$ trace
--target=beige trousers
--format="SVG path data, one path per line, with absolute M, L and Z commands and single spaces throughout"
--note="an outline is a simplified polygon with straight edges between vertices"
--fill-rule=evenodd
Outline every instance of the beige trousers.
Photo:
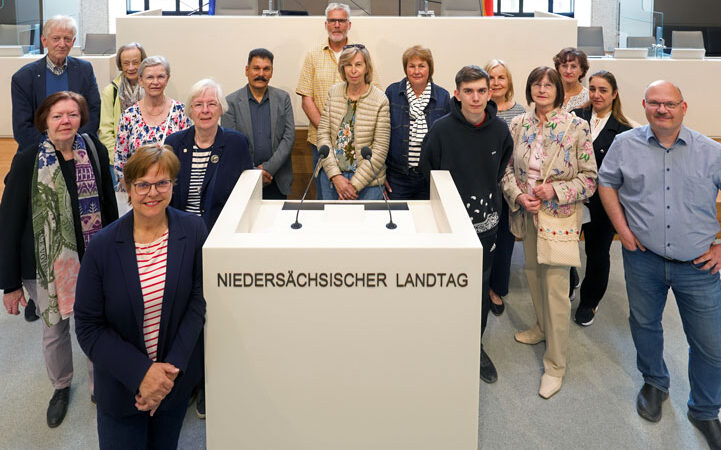
M 525 256 L 525 270 L 537 319 L 536 325 L 545 336 L 546 348 L 543 359 L 544 369 L 546 374 L 557 377 L 563 377 L 566 369 L 567 351 L 571 307 L 568 292 L 570 280 L 569 266 L 553 266 L 537 263 L 537 233 L 532 215 L 527 213 L 526 222 L 526 232 L 523 240 Z
M 41 317 L 42 329 L 42 339 L 43 353 L 46 364 L 46 369 L 50 380 L 54 389 L 62 389 L 70 386 L 73 377 L 72 346 L 70 330 L 70 319 L 62 320 L 49 328 Z M 23 284 L 29 295 L 29 298 L 37 299 L 36 280 L 23 280 Z M 89 375 L 89 386 L 91 394 L 94 392 L 93 366 L 91 362 L 87 360 L 88 371 Z M 36 314 L 40 315 L 39 310 Z

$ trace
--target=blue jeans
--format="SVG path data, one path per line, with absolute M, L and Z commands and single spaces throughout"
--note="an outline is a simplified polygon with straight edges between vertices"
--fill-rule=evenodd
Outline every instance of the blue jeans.
M 721 402 L 721 280 L 718 273 L 714 275 L 689 262 L 669 261 L 650 251 L 627 251 L 624 247 L 623 257 L 627 291 L 630 310 L 629 324 L 637 353 L 637 366 L 646 382 L 664 391 L 669 391 L 670 377 L 663 358 L 663 340 L 662 317 L 669 287 L 673 290 L 689 346 L 689 361 L 688 372 L 690 387 L 688 406 L 693 416 L 699 420 L 717 419 Z
M 325 200 L 338 200 L 338 195 L 333 183 L 328 178 L 325 173 L 326 172 L 321 171 L 318 178 L 321 180 L 321 195 L 318 199 Z M 383 186 L 367 186 L 358 193 L 357 200 L 383 200 Z M 354 172 L 347 171 L 342 173 L 341 175 L 350 180 L 354 174 Z
M 394 200 L 429 200 L 429 181 L 419 172 L 417 168 L 409 168 L 408 174 L 394 171 L 389 168 L 386 171 L 387 181 L 391 188 L 389 195 L 389 199 Z

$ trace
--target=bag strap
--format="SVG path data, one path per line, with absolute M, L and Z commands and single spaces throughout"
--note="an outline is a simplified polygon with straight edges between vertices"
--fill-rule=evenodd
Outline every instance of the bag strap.
M 547 166 L 547 170 L 546 175 L 542 177 L 543 181 L 542 184 L 544 184 L 548 181 L 547 178 L 549 175 L 550 169 L 555 161 L 555 160 L 560 153 L 563 146 L 563 142 L 570 127 L 573 121 L 573 115 L 572 117 L 563 133 L 563 137 L 559 143 L 559 147 L 553 156 L 551 160 Z
M 98 174 L 96 182 L 97 185 L 100 186 L 102 185 L 102 169 L 100 165 L 100 162 L 96 147 L 91 137 L 86 133 L 82 133 L 81 136 L 84 140 L 86 144 L 86 146 L 90 151 L 96 163 L 98 170 Z

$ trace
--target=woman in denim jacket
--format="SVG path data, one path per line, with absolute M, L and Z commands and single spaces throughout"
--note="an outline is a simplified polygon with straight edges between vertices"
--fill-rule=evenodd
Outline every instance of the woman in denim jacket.
M 391 200 L 420 200 L 429 198 L 429 186 L 418 170 L 418 163 L 423 139 L 434 122 L 450 112 L 449 94 L 446 90 L 432 82 L 433 66 L 432 54 L 429 49 L 416 45 L 403 52 L 402 61 L 406 77 L 402 80 L 391 85 L 385 91 L 390 103 L 391 131 L 389 154 L 387 158 L 386 187 Z

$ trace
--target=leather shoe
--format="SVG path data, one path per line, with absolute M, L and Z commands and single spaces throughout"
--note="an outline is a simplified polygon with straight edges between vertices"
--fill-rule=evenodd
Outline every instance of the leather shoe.
M 668 392 L 665 392 L 647 383 L 645 383 L 639 392 L 637 397 L 637 401 L 636 405 L 638 414 L 643 418 L 652 422 L 659 422 L 662 416 L 662 404 L 668 397 Z
M 559 377 L 552 376 L 544 373 L 541 379 L 541 383 L 539 391 L 539 395 L 544 399 L 548 399 L 561 390 L 563 378 Z
M 688 411 L 687 416 L 689 420 L 704 436 L 711 450 L 721 450 L 721 422 L 717 417 L 716 419 L 704 420 L 695 419 L 692 415 L 690 411 Z
M 545 340 L 545 337 L 538 326 L 536 325 L 530 329 L 524 331 L 520 331 L 516 332 L 514 336 L 516 341 L 521 343 L 530 345 L 534 345 L 541 342 Z
M 49 403 L 47 411 L 47 423 L 50 428 L 55 428 L 61 424 L 66 414 L 68 408 L 70 387 L 69 386 L 63 389 L 56 389 Z
M 497 381 L 497 371 L 492 361 L 483 348 L 481 348 L 480 369 L 480 379 L 487 383 L 493 383 Z
M 501 316 L 505 309 L 505 303 L 497 304 L 492 301 L 490 303 L 490 311 L 496 316 Z
M 36 307 L 35 303 L 32 299 L 28 299 L 27 304 L 24 311 L 24 317 L 27 322 L 31 322 L 35 321 L 40 318 L 39 317 L 36 312 Z

